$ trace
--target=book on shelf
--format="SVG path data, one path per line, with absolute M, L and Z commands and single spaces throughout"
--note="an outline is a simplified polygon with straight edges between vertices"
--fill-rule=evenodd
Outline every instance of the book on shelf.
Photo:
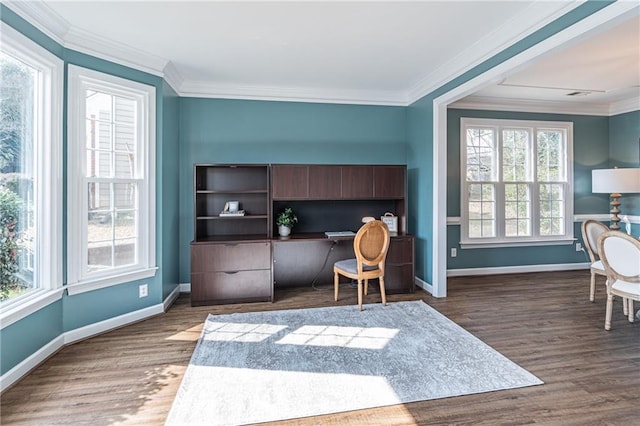
M 236 211 L 224 211 L 220 212 L 220 216 L 228 217 L 239 216 L 245 216 L 245 211 L 243 210 L 238 210 Z

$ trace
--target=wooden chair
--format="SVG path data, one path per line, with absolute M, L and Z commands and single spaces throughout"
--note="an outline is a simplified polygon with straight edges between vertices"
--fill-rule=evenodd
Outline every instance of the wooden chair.
M 607 231 L 598 238 L 598 248 L 607 276 L 607 300 L 605 322 L 605 330 L 610 330 L 613 300 L 614 296 L 619 296 L 623 298 L 623 305 L 627 305 L 627 313 L 629 322 L 634 322 L 633 300 L 640 301 L 640 240 L 623 232 L 615 231 Z
M 383 305 L 386 305 L 386 297 L 384 284 L 385 264 L 386 257 L 390 241 L 390 236 L 388 228 L 384 223 L 378 220 L 374 220 L 367 223 L 360 228 L 354 239 L 354 250 L 356 257 L 355 259 L 348 259 L 339 261 L 334 264 L 334 291 L 335 301 L 338 301 L 339 279 L 339 274 L 357 281 L 359 310 L 362 311 L 363 286 L 364 280 L 364 294 L 368 295 L 368 283 L 369 279 L 378 278 L 382 301 Z
M 594 220 L 587 220 L 582 223 L 581 227 L 583 240 L 591 263 L 590 266 L 591 277 L 590 282 L 590 300 L 592 303 L 595 299 L 595 289 L 596 275 L 606 276 L 605 270 L 599 255 L 597 244 L 599 236 L 610 230 L 604 223 Z

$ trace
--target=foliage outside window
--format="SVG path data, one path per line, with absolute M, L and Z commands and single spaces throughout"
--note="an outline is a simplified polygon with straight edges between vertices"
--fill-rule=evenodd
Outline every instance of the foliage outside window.
M 71 66 L 69 73 L 69 122 L 70 134 L 69 185 L 70 249 L 75 255 L 69 255 L 69 283 L 70 293 L 82 291 L 153 275 L 155 254 L 154 239 L 154 181 L 153 170 L 155 88 L 93 71 Z
M 3 327 L 61 296 L 57 290 L 61 287 L 60 259 L 62 242 L 61 235 L 61 180 L 60 169 L 62 86 L 62 61 L 4 23 L 0 22 L 0 310 Z
M 564 241 L 573 238 L 572 141 L 572 123 L 462 118 L 461 123 L 461 192 L 462 244 L 510 244 L 537 241 Z

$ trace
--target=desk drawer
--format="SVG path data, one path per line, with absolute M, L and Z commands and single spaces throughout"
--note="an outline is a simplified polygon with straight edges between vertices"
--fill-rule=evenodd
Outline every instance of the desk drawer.
M 204 244 L 193 244 L 191 247 L 191 263 L 193 272 L 235 271 L 267 269 L 271 269 L 271 244 L 268 242 L 259 242 L 255 243 L 226 243 Z
M 386 265 L 396 265 L 413 263 L 414 251 L 413 237 L 395 237 L 390 239 L 390 244 L 386 260 Z
M 271 270 L 249 270 L 251 271 L 191 273 L 191 293 L 192 305 L 202 305 L 206 304 L 257 301 L 270 301 L 272 297 Z

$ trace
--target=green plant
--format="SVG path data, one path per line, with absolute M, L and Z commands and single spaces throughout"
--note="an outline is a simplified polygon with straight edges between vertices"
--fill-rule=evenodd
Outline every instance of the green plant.
M 19 281 L 15 274 L 18 269 L 18 253 L 19 225 L 19 217 L 23 207 L 23 203 L 19 196 L 5 187 L 0 187 L 0 301 L 8 298 L 11 291 L 18 287 Z
M 276 226 L 285 226 L 289 228 L 293 228 L 294 224 L 298 222 L 297 217 L 291 208 L 287 207 L 283 211 L 279 213 L 276 219 Z

